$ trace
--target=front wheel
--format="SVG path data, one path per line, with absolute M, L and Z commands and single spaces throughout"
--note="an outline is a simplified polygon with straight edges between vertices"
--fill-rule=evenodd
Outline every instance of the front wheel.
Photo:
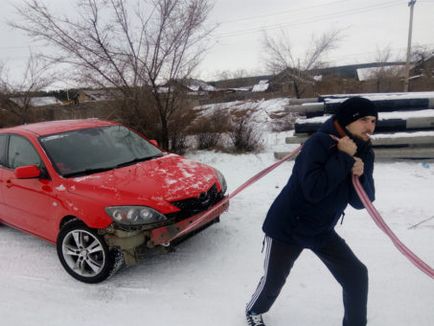
M 65 269 L 71 276 L 80 281 L 87 283 L 98 283 L 103 281 L 113 274 L 119 267 L 121 253 L 116 250 L 110 250 L 104 240 L 104 238 L 78 220 L 74 220 L 65 224 L 62 228 L 57 239 L 57 253 L 61 263 Z

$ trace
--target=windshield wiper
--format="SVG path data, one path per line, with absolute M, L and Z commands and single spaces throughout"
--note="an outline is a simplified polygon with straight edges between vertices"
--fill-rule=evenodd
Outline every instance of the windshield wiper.
M 114 167 L 117 168 L 118 168 L 127 166 L 135 164 L 141 162 L 154 159 L 155 158 L 163 156 L 163 154 L 157 154 L 157 155 L 140 158 L 136 158 L 130 161 L 124 162 L 119 164 Z
M 65 177 L 72 177 L 83 176 L 101 172 L 103 172 L 107 171 L 126 166 L 133 165 L 133 164 L 153 159 L 159 157 L 163 156 L 163 154 L 157 154 L 157 155 L 145 157 L 143 158 L 136 158 L 130 161 L 125 162 L 118 164 L 114 166 L 106 167 L 95 168 L 91 168 L 75 172 L 69 173 L 62 175 Z
M 102 172 L 108 171 L 113 169 L 116 167 L 103 167 L 101 168 L 92 168 L 79 171 L 65 174 L 62 176 L 67 177 L 72 177 L 83 176 L 92 174 Z

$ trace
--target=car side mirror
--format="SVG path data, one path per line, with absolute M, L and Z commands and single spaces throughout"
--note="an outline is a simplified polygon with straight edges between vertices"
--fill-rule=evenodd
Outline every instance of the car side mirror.
M 41 170 L 35 165 L 28 165 L 30 166 L 25 166 L 17 167 L 14 171 L 15 177 L 18 179 L 22 179 L 39 178 L 41 174 Z
M 158 141 L 154 139 L 148 141 L 153 145 L 157 147 L 159 147 Z

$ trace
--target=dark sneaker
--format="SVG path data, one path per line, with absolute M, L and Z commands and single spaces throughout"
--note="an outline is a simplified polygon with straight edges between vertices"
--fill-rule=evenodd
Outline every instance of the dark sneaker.
M 249 326 L 265 326 L 264 321 L 263 323 L 262 315 L 260 314 L 256 314 L 247 312 L 246 314 L 246 318 Z

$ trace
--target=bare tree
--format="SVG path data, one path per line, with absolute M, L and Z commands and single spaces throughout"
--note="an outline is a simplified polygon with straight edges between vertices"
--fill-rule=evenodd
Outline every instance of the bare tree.
M 56 79 L 54 73 L 51 73 L 47 63 L 41 56 L 31 53 L 26 63 L 25 69 L 21 78 L 11 81 L 7 69 L 3 63 L 0 67 L 0 103 L 2 108 L 15 116 L 20 124 L 31 122 L 32 118 L 32 114 L 31 110 L 33 106 L 32 99 L 36 93 L 41 91 L 54 83 Z
M 5 70 L 6 70 L 5 66 L 3 62 L 0 62 L 0 119 L 1 117 L 0 123 L 0 127 L 3 127 L 7 125 L 4 120 L 5 120 L 5 114 L 4 114 L 6 110 L 5 108 L 7 103 L 8 103 L 9 91 L 8 83 L 6 79 L 7 74 L 6 74 Z
M 169 122 L 174 113 L 183 106 L 178 104 L 179 96 L 173 87 L 166 88 L 162 93 L 160 86 L 170 81 L 186 78 L 197 65 L 203 52 L 203 42 L 212 30 L 204 26 L 212 5 L 206 0 L 139 0 L 135 8 L 126 0 L 76 0 L 78 10 L 74 11 L 74 16 L 64 17 L 54 14 L 41 0 L 23 0 L 23 6 L 16 8 L 23 21 L 18 23 L 9 23 L 13 26 L 24 31 L 33 38 L 44 41 L 58 50 L 61 54 L 51 57 L 59 62 L 70 64 L 80 80 L 95 85 L 114 88 L 123 95 L 123 102 L 133 116 L 143 116 L 143 111 L 148 110 L 159 119 L 159 137 L 163 147 L 169 148 Z M 151 102 L 144 103 L 143 98 L 152 98 Z M 148 127 L 134 126 L 143 131 Z M 133 122 L 137 120 L 146 121 L 136 118 Z
M 316 69 L 326 66 L 323 59 L 326 54 L 333 49 L 335 49 L 340 38 L 340 31 L 336 30 L 332 30 L 324 33 L 318 37 L 312 36 L 310 44 L 307 50 L 300 56 L 296 56 L 293 50 L 289 35 L 283 31 L 277 37 L 272 37 L 265 33 L 263 41 L 266 68 L 273 74 L 281 74 L 292 83 L 297 99 L 301 97 L 303 93 L 303 84 L 314 84 L 313 74 Z
M 9 91 L 9 83 L 7 79 L 8 75 L 7 73 L 5 64 L 2 62 L 0 62 L 0 99 L 4 100 L 3 99 L 4 95 L 8 93 Z
M 432 47 L 424 46 L 415 46 L 412 52 L 412 56 L 411 61 L 415 64 L 416 68 L 414 72 L 416 74 L 420 74 L 424 76 L 428 79 L 432 79 L 433 75 L 434 65 L 432 58 L 434 57 L 434 50 Z
M 262 148 L 262 133 L 255 126 L 253 122 L 253 112 L 257 111 L 253 109 L 246 109 L 233 112 L 232 117 L 232 124 L 231 128 L 229 132 L 229 137 L 233 144 L 235 152 L 249 152 L 256 151 Z
M 377 47 L 375 61 L 380 65 L 373 69 L 367 77 L 375 82 L 375 86 L 376 92 L 385 92 L 392 91 L 395 87 L 399 87 L 400 81 L 404 76 L 404 70 L 402 66 L 398 60 L 393 59 L 392 51 L 391 47 L 389 45 L 382 47 Z

